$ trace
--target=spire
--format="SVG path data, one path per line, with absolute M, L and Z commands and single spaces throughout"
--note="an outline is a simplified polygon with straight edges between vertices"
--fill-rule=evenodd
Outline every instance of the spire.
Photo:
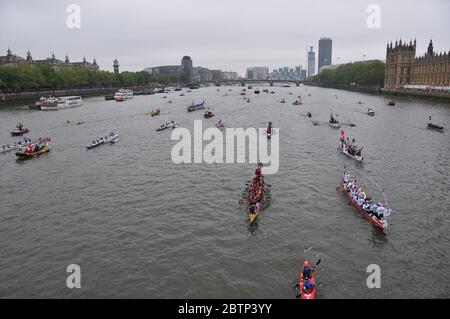
M 67 53 L 66 52 L 65 60 L 65 64 L 69 64 L 70 62 L 69 58 Z
M 429 45 L 427 51 L 427 55 L 428 55 L 432 56 L 433 54 L 433 45 L 432 40 L 430 40 Z
M 87 63 L 86 62 L 86 59 L 84 55 L 83 60 L 83 64 Z
M 7 54 L 9 57 L 12 53 L 12 52 L 9 46 L 8 47 Z
M 96 59 L 94 57 L 93 61 L 93 65 L 97 65 Z
M 55 60 L 55 55 L 53 51 L 52 55 L 52 59 Z
M 27 53 L 27 57 L 26 58 L 27 62 L 31 63 L 33 61 L 30 50 L 28 49 Z

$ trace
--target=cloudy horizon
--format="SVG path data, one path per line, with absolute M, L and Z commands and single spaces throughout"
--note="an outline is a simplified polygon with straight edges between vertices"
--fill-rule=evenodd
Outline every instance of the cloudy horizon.
M 74 0 L 68 1 L 24 1 L 6 2 L 2 0 L 0 4 L 0 55 L 5 55 L 9 46 L 16 55 L 24 57 L 29 49 L 34 59 L 44 59 L 53 53 L 62 61 L 67 53 L 71 61 L 81 61 L 84 55 L 89 62 L 95 57 L 101 69 L 112 71 L 112 61 L 116 58 L 120 61 L 120 71 L 138 71 L 151 66 L 180 64 L 183 55 L 191 56 L 195 66 L 239 72 L 243 76 L 247 67 L 266 66 L 272 69 L 287 66 L 292 68 L 298 65 L 306 66 L 306 51 L 309 46 L 314 46 L 317 67 L 317 48 L 319 37 L 330 37 L 333 41 L 333 64 L 369 59 L 385 59 L 386 43 L 400 39 L 405 40 L 417 39 L 417 55 L 423 55 L 431 38 L 436 52 L 449 51 L 448 34 L 450 23 L 446 16 L 450 8 L 450 3 L 444 0 L 426 1 L 373 1 L 308 1 L 281 0 L 277 1 L 222 1 L 206 0 L 186 1 L 180 0 L 150 1 L 131 0 L 126 2 Z M 81 10 L 81 28 L 67 28 L 67 7 L 71 4 L 78 4 Z M 381 10 L 381 28 L 368 28 L 366 22 L 369 15 L 366 10 L 369 4 L 377 4 Z

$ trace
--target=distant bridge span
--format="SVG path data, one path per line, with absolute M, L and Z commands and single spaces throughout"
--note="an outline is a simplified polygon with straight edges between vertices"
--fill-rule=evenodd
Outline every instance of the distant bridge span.
M 245 86 L 247 84 L 268 83 L 271 87 L 275 83 L 292 83 L 298 86 L 303 83 L 307 82 L 308 81 L 300 80 L 277 80 L 273 79 L 259 80 L 241 79 L 239 80 L 228 80 L 212 81 L 209 83 L 214 83 L 215 85 L 232 84 L 240 84 L 241 86 Z

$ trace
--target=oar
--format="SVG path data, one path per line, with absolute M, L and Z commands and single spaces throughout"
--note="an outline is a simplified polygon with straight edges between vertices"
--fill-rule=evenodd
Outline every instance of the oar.
M 357 124 L 349 123 L 339 123 L 342 125 L 347 125 L 351 127 L 357 126 L 355 125 Z

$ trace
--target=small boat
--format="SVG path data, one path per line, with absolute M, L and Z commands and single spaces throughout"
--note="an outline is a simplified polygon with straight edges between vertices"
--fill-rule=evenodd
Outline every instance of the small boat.
M 394 101 L 390 99 L 388 102 L 388 105 L 391 106 L 395 106 L 396 103 Z
M 250 98 L 247 98 L 246 102 L 251 102 Z
M 272 122 L 269 122 L 269 125 L 266 130 L 267 138 L 270 139 L 272 134 Z
M 88 122 L 86 121 L 80 120 L 75 124 L 78 125 L 82 125 Z
M 246 93 L 246 89 L 245 88 L 241 90 L 240 95 L 245 95 Z
M 249 90 L 252 89 L 252 86 L 249 85 L 248 88 Z
M 269 90 L 267 89 L 263 89 L 264 94 L 265 93 L 269 93 Z
M 40 137 L 39 142 L 30 144 L 23 151 L 23 148 L 20 152 L 16 152 L 15 155 L 16 155 L 18 160 L 24 160 L 33 158 L 49 152 L 50 151 L 48 146 L 49 144 L 50 139 L 48 138 L 41 138 Z
M 333 122 L 329 121 L 329 125 L 332 127 L 337 129 L 340 128 L 340 123 L 337 121 Z
M 117 138 L 112 140 L 111 139 L 110 144 L 114 144 L 118 142 L 118 141 L 121 139 Z
M 428 123 L 427 126 L 428 129 L 436 130 L 442 132 L 444 131 L 444 127 L 433 123 Z
M 287 84 L 283 84 L 282 87 L 286 87 L 284 88 L 289 87 L 291 86 Z
M 312 117 L 312 114 L 309 112 L 307 112 L 307 117 L 310 118 Z
M 298 100 L 295 101 L 291 104 L 296 105 L 302 105 L 302 102 Z
M 316 293 L 316 289 L 315 272 L 308 261 L 305 261 L 302 268 L 301 272 L 299 276 L 299 291 L 301 295 L 301 299 L 315 299 Z M 305 267 L 309 267 L 311 270 L 311 277 L 306 279 L 307 278 L 303 278 L 303 275 Z M 304 288 L 306 282 L 308 282 L 311 284 L 311 288 L 309 289 Z
M 369 108 L 367 112 L 368 115 L 370 116 L 374 116 L 375 115 L 375 111 L 374 113 L 373 109 Z
M 29 129 L 25 128 L 20 128 L 22 129 L 17 129 L 11 132 L 11 135 L 14 136 L 20 136 L 29 132 Z
M 381 202 L 376 204 L 376 203 L 372 201 L 370 197 L 366 195 L 362 188 L 355 185 L 353 190 L 349 188 L 350 175 L 346 172 L 344 172 L 340 185 L 341 191 L 346 197 L 350 204 L 352 204 L 364 218 L 373 224 L 373 225 L 382 230 L 386 229 L 388 226 L 387 219 L 385 219 L 391 215 L 391 209 L 387 209 Z M 355 197 L 351 194 L 354 193 L 366 199 L 363 202 L 362 206 L 358 204 L 358 197 Z M 372 203 L 367 203 L 369 207 L 368 208 L 366 204 L 366 200 Z
M 345 138 L 341 138 L 339 142 L 338 149 L 343 153 L 351 158 L 352 158 L 359 162 L 362 162 L 364 158 L 362 154 L 362 148 L 358 148 L 359 150 L 359 154 L 356 154 L 355 152 L 350 149 L 352 149 L 351 147 L 356 147 L 352 145 L 352 146 L 349 148 L 345 142 Z
M 270 91 L 270 94 L 275 94 L 275 92 L 274 91 Z
M 292 92 L 289 92 L 289 95 L 292 95 Z
M 191 90 L 187 90 L 187 93 L 193 92 Z
M 444 127 L 437 124 L 431 122 L 432 120 L 431 116 L 429 116 L 429 123 L 427 124 L 427 128 L 429 129 L 436 130 L 442 132 L 444 131 Z
M 204 118 L 210 118 L 214 116 L 214 115 L 211 111 L 207 110 L 206 110 L 204 114 Z
M 167 102 L 170 104 L 172 104 L 172 101 L 170 100 Z
M 160 115 L 160 109 L 158 108 L 156 109 L 151 111 L 150 114 L 152 117 Z
M 286 103 L 285 99 L 283 99 L 279 102 L 282 103 Z
M 173 121 L 171 121 L 171 122 L 163 124 L 158 128 L 154 130 L 158 131 L 157 132 L 167 129 L 171 128 L 173 129 L 177 127 L 177 123 Z
M 181 93 L 180 96 L 185 96 L 185 94 L 183 93 Z
M 179 86 L 178 86 L 173 90 L 176 91 L 182 91 L 182 88 Z
M 162 98 L 167 98 L 167 96 L 163 96 Z
M 103 136 L 98 139 L 93 141 L 90 145 L 86 146 L 86 149 L 89 150 L 93 148 L 95 148 L 99 146 L 114 140 L 118 138 L 119 136 L 120 135 L 113 132 L 110 133 L 110 134 L 104 137 Z
M 255 94 L 259 94 L 260 92 L 260 90 L 259 89 L 255 89 L 254 92 Z
M 188 106 L 187 111 L 188 112 L 196 111 L 197 110 L 204 109 L 205 107 L 205 101 L 202 102 L 197 104 L 192 103 L 192 104 Z
M 220 119 L 219 122 L 214 125 L 221 130 L 224 130 L 226 128 L 224 124 Z
M 338 120 L 336 120 L 333 116 L 331 112 L 330 116 L 329 125 L 334 128 L 340 128 L 340 124 Z

